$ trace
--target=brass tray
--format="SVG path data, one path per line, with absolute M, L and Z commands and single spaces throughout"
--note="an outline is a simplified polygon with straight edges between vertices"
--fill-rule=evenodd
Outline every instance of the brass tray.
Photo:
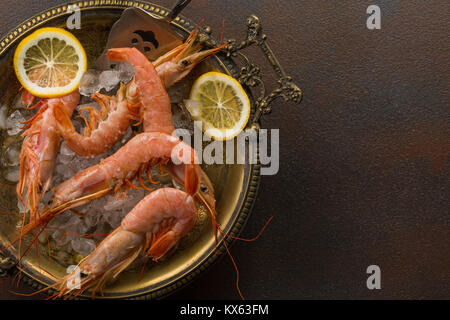
M 116 282 L 105 288 L 103 298 L 129 298 L 148 299 L 161 298 L 186 285 L 207 268 L 226 250 L 225 245 L 230 246 L 233 237 L 238 236 L 242 230 L 252 209 L 259 186 L 261 165 L 257 164 L 210 165 L 206 170 L 214 184 L 217 203 L 217 219 L 224 232 L 232 236 L 221 238 L 217 249 L 210 222 L 205 216 L 184 241 L 175 252 L 166 260 L 147 268 L 139 282 L 139 272 L 124 272 Z M 247 20 L 247 37 L 244 41 L 228 40 L 229 45 L 226 51 L 203 63 L 193 73 L 193 77 L 210 70 L 218 70 L 229 74 L 240 81 L 248 93 L 253 107 L 251 120 L 248 125 L 258 130 L 260 115 L 271 111 L 270 104 L 276 97 L 282 97 L 287 101 L 300 102 L 302 95 L 301 91 L 284 72 L 266 42 L 266 37 L 261 32 L 260 19 L 251 15 Z M 158 16 L 165 16 L 169 11 L 162 7 L 146 2 L 114 0 L 73 1 L 81 10 L 83 28 L 70 30 L 86 48 L 90 68 L 104 49 L 110 28 L 120 17 L 122 11 L 128 7 L 137 7 Z M 0 40 L 0 68 L 2 75 L 0 82 L 0 105 L 9 107 L 15 102 L 20 86 L 13 71 L 13 57 L 16 46 L 26 36 L 38 28 L 45 26 L 65 26 L 66 19 L 72 13 L 67 13 L 69 4 L 61 4 L 38 14 L 22 23 Z M 48 255 L 45 247 L 40 252 L 38 262 L 33 250 L 24 257 L 20 269 L 22 279 L 37 291 L 54 283 L 54 278 L 66 275 L 66 266 Z M 15 188 L 0 175 L 0 209 L 11 214 L 0 214 L 0 246 L 6 246 L 13 238 L 19 219 Z M 253 44 L 259 46 L 279 77 L 279 87 L 266 95 L 264 85 L 259 75 L 259 68 L 252 63 L 239 51 Z M 19 272 L 16 266 L 17 256 L 17 248 L 13 247 L 0 254 L 0 276 Z M 185 37 L 194 29 L 195 24 L 187 18 L 179 16 L 170 23 Z M 217 45 L 217 41 L 211 37 L 211 30 L 207 27 L 203 27 L 203 45 L 211 47 Z M 1 152 L 3 152 L 7 135 L 3 129 L 0 133 Z M 232 58 L 240 57 L 244 66 L 239 68 Z M 259 95 L 255 99 L 249 87 L 255 87 Z M 90 293 L 86 292 L 82 297 L 90 297 Z M 53 290 L 49 290 L 48 294 L 54 294 Z

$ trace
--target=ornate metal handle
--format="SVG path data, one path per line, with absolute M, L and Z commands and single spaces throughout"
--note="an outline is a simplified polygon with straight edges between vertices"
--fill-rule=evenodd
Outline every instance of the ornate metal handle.
M 268 114 L 272 111 L 271 102 L 280 96 L 286 101 L 291 101 L 298 104 L 302 99 L 302 91 L 293 81 L 291 77 L 287 75 L 267 43 L 267 36 L 262 33 L 262 28 L 260 19 L 254 15 L 250 15 L 247 19 L 247 36 L 245 40 L 239 43 L 233 39 L 228 40 L 227 52 L 227 56 L 240 57 L 244 64 L 240 71 L 238 80 L 242 83 L 250 87 L 260 87 L 260 95 L 256 99 L 256 109 L 252 124 L 258 124 L 262 114 Z M 279 87 L 267 94 L 263 81 L 260 76 L 260 68 L 254 64 L 250 62 L 248 58 L 239 51 L 254 44 L 258 45 L 275 71 L 278 77 Z
M 172 9 L 169 13 L 165 18 L 166 22 L 170 22 L 176 18 L 181 12 L 191 1 L 192 0 L 178 0 L 175 4 Z

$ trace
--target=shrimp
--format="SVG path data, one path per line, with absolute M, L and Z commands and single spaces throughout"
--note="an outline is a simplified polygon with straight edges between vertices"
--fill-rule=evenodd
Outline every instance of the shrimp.
M 108 50 L 108 59 L 115 61 L 127 61 L 134 67 L 135 73 L 134 79 L 137 84 L 139 92 L 140 108 L 141 119 L 143 120 L 144 131 L 147 132 L 155 131 L 170 134 L 175 130 L 172 121 L 171 105 L 169 97 L 161 80 L 152 63 L 147 59 L 145 55 L 135 48 L 115 48 Z
M 170 102 L 169 98 L 160 79 L 157 75 L 153 65 L 140 51 L 135 48 L 117 48 L 108 50 L 108 56 L 110 60 L 127 61 L 133 65 L 135 69 L 135 80 L 137 83 L 141 100 L 142 113 L 144 129 L 147 133 L 152 131 L 172 134 L 174 130 Z M 206 207 L 210 206 L 208 212 L 215 212 L 215 203 L 212 184 L 206 174 L 200 168 L 201 174 L 201 181 L 205 192 L 199 194 L 199 201 Z M 169 164 L 171 169 L 172 176 L 178 179 L 179 183 L 181 175 L 175 173 L 181 169 Z M 178 49 L 180 55 L 185 51 L 190 51 L 186 48 L 192 46 L 192 41 L 188 40 L 185 44 L 189 45 Z M 172 63 L 173 58 L 172 54 L 168 54 L 166 58 L 170 58 L 170 61 L 163 63 Z M 195 38 L 192 33 L 190 38 Z
M 122 137 L 126 130 L 136 118 L 137 114 L 134 114 L 130 109 L 137 93 L 136 83 L 133 81 L 126 85 L 121 85 L 115 97 L 110 97 L 106 95 L 97 93 L 91 97 L 96 100 L 101 107 L 101 111 L 88 107 L 90 118 L 90 123 L 86 122 L 87 126 L 83 134 L 79 134 L 75 129 L 71 121 L 70 116 L 63 108 L 57 107 L 54 110 L 54 114 L 57 121 L 57 126 L 58 130 L 65 140 L 67 146 L 79 156 L 92 157 L 105 152 L 117 142 Z
M 52 178 L 54 166 L 59 149 L 60 137 L 56 129 L 56 121 L 53 115 L 53 110 L 56 108 L 64 109 L 66 113 L 71 115 L 73 111 L 78 104 L 80 96 L 77 91 L 63 97 L 48 99 L 41 99 L 33 108 L 40 107 L 35 116 L 25 122 L 27 130 L 22 135 L 24 138 L 20 154 L 20 169 L 19 180 L 16 190 L 19 197 L 24 204 L 23 194 L 25 187 L 27 188 L 26 195 L 26 202 L 29 206 L 32 213 L 36 212 L 40 201 L 50 186 Z M 25 102 L 32 103 L 35 99 L 31 94 L 24 90 L 22 96 Z
M 171 134 L 174 130 L 172 119 L 171 107 L 169 97 L 165 90 L 188 75 L 196 65 L 207 57 L 219 51 L 226 46 L 226 44 L 216 48 L 199 52 L 200 46 L 194 46 L 198 31 L 194 30 L 190 35 L 186 42 L 167 53 L 154 62 L 150 62 L 142 52 L 135 48 L 114 48 L 108 50 L 108 59 L 115 61 L 127 61 L 134 67 L 135 73 L 134 79 L 137 83 L 139 94 L 141 109 L 141 115 L 144 127 L 144 131 L 156 131 Z
M 141 200 L 123 219 L 120 226 L 105 238 L 90 255 L 81 260 L 73 272 L 62 278 L 51 286 L 58 291 L 53 298 L 61 297 L 65 295 L 78 295 L 91 288 L 93 298 L 98 289 L 103 295 L 103 287 L 110 280 L 116 277 L 136 259 L 139 255 L 144 252 L 155 261 L 159 260 L 171 249 L 194 227 L 197 219 L 197 208 L 193 199 L 188 193 L 174 188 L 162 188 L 151 193 Z M 81 278 L 77 284 L 77 276 L 81 273 Z
M 43 209 L 35 219 L 23 227 L 18 239 L 22 238 L 32 230 L 40 226 L 45 226 L 54 217 L 69 209 L 83 205 L 108 193 L 126 190 L 130 185 L 134 187 L 130 182 L 136 175 L 143 186 L 141 175 L 146 170 L 150 181 L 150 168 L 157 164 L 169 164 L 176 169 L 177 179 L 181 180 L 187 193 L 192 195 L 202 203 L 208 202 L 205 206 L 209 211 L 216 206 L 214 202 L 209 203 L 213 191 L 212 186 L 206 190 L 200 190 L 202 176 L 195 150 L 176 137 L 167 134 L 155 132 L 145 132 L 135 136 L 113 155 L 103 160 L 98 164 L 85 169 L 80 172 L 72 178 L 60 184 L 54 188 L 54 194 L 49 206 Z M 214 211 L 209 214 L 214 215 Z

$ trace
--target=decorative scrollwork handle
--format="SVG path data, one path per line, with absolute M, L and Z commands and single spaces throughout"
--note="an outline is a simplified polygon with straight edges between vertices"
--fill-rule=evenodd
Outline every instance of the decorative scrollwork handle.
M 247 36 L 245 40 L 239 43 L 233 39 L 228 40 L 227 52 L 227 56 L 240 57 L 244 64 L 240 71 L 238 80 L 243 84 L 250 87 L 255 87 L 260 86 L 260 95 L 256 99 L 256 110 L 253 121 L 254 125 L 258 123 L 262 114 L 268 114 L 272 111 L 271 102 L 280 96 L 286 101 L 290 101 L 296 103 L 300 103 L 303 95 L 301 90 L 285 72 L 275 55 L 266 41 L 268 37 L 262 33 L 262 28 L 260 19 L 254 15 L 250 15 L 247 19 Z M 260 75 L 260 68 L 254 64 L 250 62 L 248 58 L 239 51 L 252 45 L 255 44 L 260 48 L 278 76 L 279 87 L 267 94 L 263 81 Z

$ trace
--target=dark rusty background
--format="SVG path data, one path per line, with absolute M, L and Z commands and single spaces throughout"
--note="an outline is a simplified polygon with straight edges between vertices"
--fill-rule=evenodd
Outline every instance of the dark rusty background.
M 203 18 L 218 33 L 225 18 L 225 37 L 243 39 L 245 19 L 252 12 L 262 19 L 264 31 L 281 63 L 304 91 L 304 100 L 300 106 L 277 101 L 272 114 L 262 120 L 264 128 L 280 128 L 280 170 L 277 175 L 263 177 L 258 200 L 242 237 L 253 237 L 271 215 L 276 216 L 261 238 L 253 243 L 235 243 L 231 251 L 239 266 L 241 290 L 248 299 L 297 299 L 450 298 L 450 228 L 449 201 L 450 103 L 449 99 L 450 5 L 449 1 L 383 0 L 371 1 L 277 0 L 241 1 L 235 0 L 195 0 L 183 13 L 197 23 Z M 169 299 L 237 299 L 234 270 L 231 261 L 224 257 L 191 285 L 172 295 Z M 61 1 L 24 0 L 19 4 L 1 0 L 0 36 L 29 17 Z M 366 268 L 372 264 L 380 265 L 382 274 L 382 289 L 371 291 L 366 288 Z M 372 4 L 380 5 L 382 15 L 381 30 L 367 30 L 366 25 L 366 8 Z M 15 288 L 8 277 L 0 285 L 0 298 L 10 299 L 18 298 L 8 291 L 30 292 L 25 286 Z M 263 65 L 264 60 L 258 57 L 259 52 L 250 50 L 250 56 Z M 154 1 L 169 8 L 174 1 Z M 272 77 L 268 64 L 264 65 L 268 71 L 265 76 Z

